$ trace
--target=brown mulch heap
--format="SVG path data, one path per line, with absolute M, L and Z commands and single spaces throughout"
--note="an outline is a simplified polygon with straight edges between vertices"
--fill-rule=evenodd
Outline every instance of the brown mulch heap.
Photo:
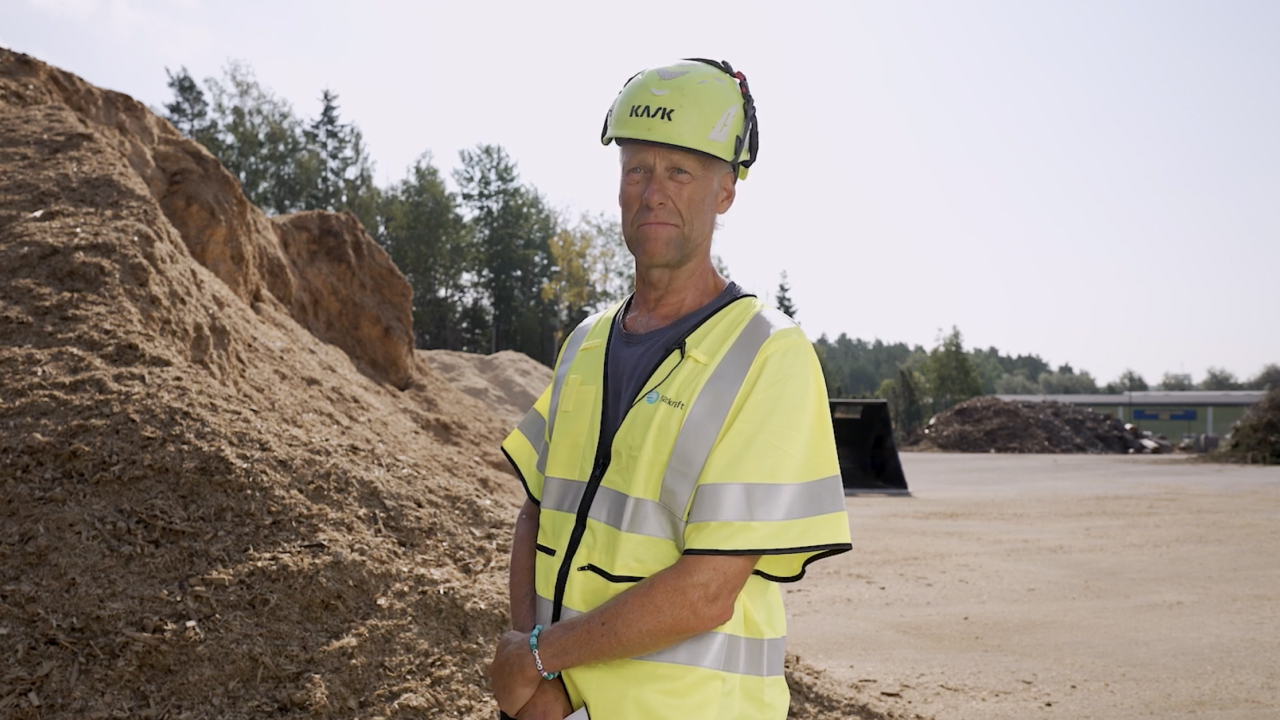
M 1258 404 L 1253 406 L 1231 431 L 1230 436 L 1219 450 L 1210 455 L 1211 459 L 1229 462 L 1272 464 L 1280 464 L 1280 388 L 1271 390 Z
M 485 403 L 511 427 L 515 427 L 550 383 L 553 375 L 552 369 L 522 353 L 508 350 L 489 355 L 484 355 L 446 350 L 419 350 L 415 353 L 427 362 L 458 390 Z
M 884 702 L 850 697 L 846 690 L 827 678 L 824 672 L 803 661 L 796 655 L 788 654 L 786 660 L 787 680 L 791 695 L 790 720 L 858 719 L 863 720 L 923 720 L 924 716 L 898 708 L 888 707 Z
M 1088 409 L 1054 402 L 1010 402 L 987 396 L 970 399 L 934 416 L 914 449 L 974 453 L 1128 453 L 1131 448 L 1140 453 L 1142 449 L 1120 421 Z
M 408 283 L 352 216 L 315 212 L 269 218 L 245 199 L 233 177 L 206 151 L 129 97 L 93 87 L 75 76 L 0 47 L 0 654 L 0 718 L 493 717 L 483 673 L 495 639 L 507 625 L 506 574 L 511 522 L 523 494 L 497 448 L 509 424 L 480 401 L 456 389 L 413 349 Z
M 208 717 L 429 715 L 446 706 L 469 718 L 493 715 L 480 671 L 506 622 L 505 559 L 519 488 L 496 449 L 504 428 L 483 404 L 457 391 L 412 353 L 407 283 L 350 216 L 310 213 L 269 220 L 246 200 L 216 160 L 129 97 L 104 91 L 24 56 L 0 50 L 0 598 L 0 718 Z

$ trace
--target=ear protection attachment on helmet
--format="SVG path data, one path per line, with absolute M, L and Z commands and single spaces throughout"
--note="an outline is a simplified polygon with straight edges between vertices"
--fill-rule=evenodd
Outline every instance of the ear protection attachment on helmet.
M 735 158 L 731 164 L 741 179 L 745 179 L 749 167 L 755 162 L 758 152 L 758 132 L 755 106 L 746 77 L 742 72 L 733 70 L 728 61 L 717 61 L 701 58 L 684 58 L 687 60 L 704 63 L 724 72 L 737 80 L 743 99 L 744 118 L 743 133 L 735 139 Z M 742 160 L 744 148 L 748 150 L 747 158 Z

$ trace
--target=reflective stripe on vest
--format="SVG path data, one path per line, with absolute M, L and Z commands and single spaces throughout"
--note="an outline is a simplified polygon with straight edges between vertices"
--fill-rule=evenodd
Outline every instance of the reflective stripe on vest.
M 784 676 L 785 638 L 751 638 L 713 631 L 698 635 L 659 651 L 634 658 L 634 660 L 678 664 L 738 674 L 765 677 Z M 536 595 L 536 623 L 549 625 L 552 612 L 552 601 Z M 564 606 L 561 615 L 562 621 L 581 615 L 580 611 Z
M 660 503 L 680 518 L 684 518 L 699 478 L 751 366 L 760 350 L 778 326 L 762 311 L 753 317 L 735 340 L 697 396 L 679 432 L 663 477 Z M 684 547 L 683 532 L 675 540 L 682 551 Z
M 819 515 L 829 510 L 824 501 L 813 492 L 814 488 L 843 493 L 841 476 L 831 476 L 803 484 L 725 483 L 704 486 L 698 489 L 689 514 L 688 523 L 737 521 L 756 522 L 791 520 Z M 655 537 L 680 542 L 686 523 L 659 502 L 629 496 L 616 490 L 602 486 L 598 491 L 587 516 L 622 532 Z M 586 487 L 585 482 L 549 476 L 545 479 L 541 508 L 576 514 Z
M 841 476 L 831 476 L 806 483 L 797 484 L 729 483 L 705 485 L 698 488 L 688 519 L 688 523 L 745 521 L 752 522 L 793 520 L 822 514 L 830 510 L 822 496 L 837 492 L 844 494 Z
M 588 513 L 588 517 L 621 531 L 681 542 L 685 523 L 662 504 L 654 501 L 630 496 L 602 485 L 598 489 Z M 573 514 L 577 512 L 580 503 L 585 492 L 586 482 L 549 476 L 545 478 L 541 507 Z
M 537 468 L 540 473 L 545 474 L 546 459 L 548 451 L 547 434 L 547 421 L 534 406 L 525 416 L 516 428 L 537 452 Z
M 783 676 L 785 660 L 785 637 L 761 639 L 708 631 L 660 651 L 636 658 L 636 660 L 671 663 L 704 668 L 737 674 L 764 677 Z

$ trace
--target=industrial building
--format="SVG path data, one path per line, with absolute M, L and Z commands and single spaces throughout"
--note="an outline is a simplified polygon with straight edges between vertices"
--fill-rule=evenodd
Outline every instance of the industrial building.
M 1122 394 L 1007 395 L 997 395 L 1001 400 L 1041 402 L 1051 401 L 1087 407 L 1097 412 L 1111 415 L 1123 421 L 1132 423 L 1141 429 L 1176 441 L 1185 435 L 1225 435 L 1237 421 L 1241 419 L 1249 407 L 1262 400 L 1266 393 L 1262 391 L 1136 391 Z

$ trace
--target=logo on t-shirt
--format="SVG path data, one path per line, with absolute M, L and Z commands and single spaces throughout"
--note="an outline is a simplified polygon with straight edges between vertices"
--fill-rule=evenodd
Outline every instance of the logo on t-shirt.
M 657 390 L 652 390 L 644 396 L 646 403 L 652 405 L 660 401 L 676 409 L 681 410 L 685 408 L 685 403 L 665 395 L 661 395 Z

